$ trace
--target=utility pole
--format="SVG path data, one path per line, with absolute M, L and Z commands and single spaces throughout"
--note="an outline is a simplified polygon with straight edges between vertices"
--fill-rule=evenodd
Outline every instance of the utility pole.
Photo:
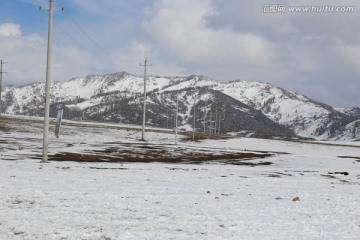
M 146 89 L 147 71 L 147 66 L 151 66 L 153 65 L 148 65 L 147 60 L 146 58 L 145 60 L 145 64 L 143 65 L 140 62 L 140 66 L 145 66 L 144 67 L 144 87 L 143 104 L 143 114 L 142 129 L 142 133 L 141 140 L 144 141 L 145 139 L 145 130 L 146 112 Z
M 194 142 L 195 140 L 195 132 L 196 116 L 196 110 L 195 112 L 196 104 L 196 98 L 194 97 L 193 112 L 193 133 L 192 137 Z
M 207 106 L 207 102 L 205 99 L 204 106 L 204 133 L 206 133 L 206 117 L 207 113 L 206 106 L 207 108 L 206 104 Z
M 169 109 L 167 107 L 166 120 L 167 118 L 166 123 L 166 128 L 169 129 L 169 112 L 168 114 Z
M 218 135 L 220 135 L 220 128 L 221 118 L 219 114 L 218 130 Z
M 48 32 L 48 36 L 47 57 L 46 79 L 45 92 L 45 103 L 44 124 L 43 146 L 43 153 L 42 160 L 43 164 L 48 162 L 48 143 L 49 125 L 50 103 L 50 93 L 51 71 L 51 66 L 52 34 L 53 12 L 53 4 L 54 0 L 49 0 L 49 13 Z
M 210 120 L 209 121 L 210 125 L 209 130 L 210 136 L 212 133 L 213 129 L 212 122 L 213 124 L 212 115 L 212 110 L 210 110 Z
M 220 135 L 221 126 L 225 124 L 222 123 L 223 120 L 224 122 L 225 110 L 223 106 L 222 108 L 221 106 L 220 111 L 218 118 L 218 134 Z
M 53 6 L 54 0 L 49 0 L 49 8 L 48 13 L 49 11 L 48 24 L 48 35 L 47 56 L 46 76 L 45 93 L 45 101 L 44 122 L 43 144 L 42 159 L 43 164 L 48 162 L 48 144 L 49 126 L 50 104 L 50 94 L 51 72 L 51 62 L 52 40 L 52 35 L 53 17 L 54 9 L 53 11 Z M 60 11 L 64 11 L 63 7 Z M 42 10 L 41 6 L 39 9 Z
M 176 94 L 176 105 L 175 120 L 175 145 L 177 145 L 177 140 L 178 128 L 177 130 L 178 126 L 178 91 Z
M 0 60 L 0 115 L 1 117 L 2 109 L 2 103 L 1 105 L 2 101 L 1 103 L 2 95 L 2 74 L 7 72 L 3 72 L 3 64 L 7 63 L 2 60 Z
M 216 110 L 215 118 L 214 131 L 214 135 L 218 134 L 217 133 L 217 120 L 218 116 L 217 109 Z
M 195 133 L 196 117 L 196 110 L 195 112 L 196 104 L 196 98 L 195 93 L 196 93 L 195 89 L 196 87 L 197 81 L 198 80 L 194 79 L 193 87 L 194 93 L 194 97 L 193 112 L 193 133 L 192 137 L 194 142 L 195 140 Z

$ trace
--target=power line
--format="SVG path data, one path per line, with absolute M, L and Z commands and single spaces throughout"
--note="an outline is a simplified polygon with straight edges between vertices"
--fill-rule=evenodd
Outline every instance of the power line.
M 65 30 L 59 23 L 55 22 L 56 26 L 60 28 L 58 29 L 60 29 L 72 40 L 78 45 L 85 50 L 87 50 L 81 45 L 83 44 L 81 44 L 73 37 L 72 36 L 72 35 Z
M 60 23 L 55 22 L 56 26 L 67 35 L 68 38 L 75 42 L 77 46 L 78 46 L 86 52 L 93 56 L 95 58 L 99 57 L 97 56 L 96 56 L 84 46 L 78 41 L 77 41 L 75 37 L 74 37 L 59 24 Z M 112 62 L 110 61 L 106 58 L 102 60 L 104 60 L 110 65 L 117 66 Z M 135 68 L 135 66 L 124 65 L 120 64 L 124 67 L 130 67 Z M 116 61 L 118 60 L 114 59 L 112 60 Z M 112 57 L 111 55 L 110 57 Z
M 110 55 L 110 53 L 104 49 L 91 38 L 83 29 L 67 12 L 66 14 L 75 26 L 81 31 L 84 36 L 86 36 L 87 39 L 99 49 L 108 55 Z
M 124 66 L 125 67 L 130 67 L 134 68 L 136 66 L 131 66 L 123 64 L 123 62 L 134 63 L 135 63 L 135 60 L 121 60 L 115 56 L 105 49 L 92 38 L 77 21 L 66 12 L 66 14 L 74 25 L 78 28 L 83 35 L 97 48 L 102 52 L 104 53 L 120 65 Z M 78 45 L 82 45 L 76 41 L 75 41 Z M 72 38 L 71 36 L 70 38 L 74 40 L 73 36 Z M 112 62 L 111 64 L 115 66 Z M 68 36 L 71 34 L 67 34 Z M 62 30 L 64 30 L 63 27 Z
M 69 19 L 70 19 L 71 23 L 82 33 L 90 43 L 106 55 L 109 58 L 102 58 L 102 60 L 108 64 L 114 66 L 114 67 L 118 67 L 120 66 L 124 68 L 136 68 L 135 64 L 131 64 L 131 65 L 125 63 L 125 62 L 130 63 L 135 63 L 136 60 L 130 60 L 120 59 L 105 49 L 93 39 L 75 19 L 66 11 L 64 12 Z M 95 58 L 99 58 L 99 56 L 97 56 L 88 48 L 84 46 L 81 42 L 77 41 L 75 37 L 67 31 L 59 23 L 55 23 L 57 27 L 67 35 L 67 37 L 73 41 L 80 47 L 85 51 L 89 53 Z M 61 11 L 64 11 L 64 8 L 61 7 Z M 112 61 L 109 60 L 111 59 Z

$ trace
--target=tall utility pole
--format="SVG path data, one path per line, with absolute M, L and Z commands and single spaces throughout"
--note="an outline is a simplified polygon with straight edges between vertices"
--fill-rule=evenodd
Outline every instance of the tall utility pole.
M 1 102 L 2 96 L 2 74 L 7 72 L 3 72 L 3 64 L 7 63 L 2 60 L 0 60 L 0 115 L 1 117 L 2 110 L 2 106 Z
M 48 36 L 47 57 L 46 79 L 45 92 L 45 103 L 44 124 L 43 146 L 43 151 L 42 162 L 45 162 L 44 163 L 48 162 L 48 143 L 49 125 L 50 103 L 50 93 L 51 71 L 51 61 L 52 39 L 52 34 L 53 12 L 53 4 L 54 0 L 49 0 L 49 13 L 48 32 Z
M 144 141 L 145 139 L 145 130 L 146 112 L 146 90 L 147 72 L 147 66 L 151 66 L 153 65 L 148 65 L 147 60 L 148 59 L 145 59 L 145 63 L 144 65 L 140 64 L 140 66 L 144 66 L 144 87 L 143 104 L 143 114 L 142 129 L 142 133 L 141 140 Z
M 177 145 L 177 138 L 178 128 L 177 130 L 178 126 L 178 91 L 176 94 L 176 105 L 175 120 L 175 145 Z

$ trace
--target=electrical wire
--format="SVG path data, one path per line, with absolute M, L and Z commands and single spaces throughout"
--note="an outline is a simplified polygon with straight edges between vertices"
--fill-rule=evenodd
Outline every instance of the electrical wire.
M 138 69 L 139 67 L 138 61 L 134 60 L 130 60 L 120 59 L 105 49 L 92 38 L 84 29 L 65 9 L 62 13 L 65 13 L 68 18 L 73 25 L 80 31 L 83 36 L 85 36 L 88 41 L 99 50 L 107 56 L 108 57 L 102 57 L 103 61 L 110 65 L 111 65 L 118 68 L 118 67 L 127 68 Z M 86 52 L 87 52 L 91 55 L 96 58 L 100 58 L 97 56 L 87 47 L 86 47 L 80 42 L 70 33 L 62 26 L 57 22 L 54 21 L 57 27 L 70 39 L 78 46 Z M 59 8 L 63 10 L 62 6 Z
M 77 21 L 66 12 L 65 13 L 69 18 L 71 21 L 89 41 L 97 48 L 106 55 L 112 59 L 112 60 L 120 65 L 122 65 L 128 67 L 135 67 L 133 66 L 127 66 L 123 63 L 125 62 L 130 63 L 135 63 L 135 61 L 133 60 L 121 60 L 116 57 L 112 54 L 106 50 L 95 41 L 81 26 Z M 137 64 L 137 61 L 136 62 Z
M 62 31 L 73 41 L 82 49 L 90 54 L 95 58 L 98 58 L 98 56 L 96 56 L 79 42 L 80 41 L 77 41 L 75 37 L 74 37 L 62 27 L 59 23 L 55 22 L 56 26 Z M 105 62 L 115 67 L 119 67 L 118 65 L 114 64 L 114 62 L 109 61 L 108 58 L 104 58 Z M 121 66 L 130 68 L 134 68 L 135 66 L 126 65 L 122 64 L 120 64 Z

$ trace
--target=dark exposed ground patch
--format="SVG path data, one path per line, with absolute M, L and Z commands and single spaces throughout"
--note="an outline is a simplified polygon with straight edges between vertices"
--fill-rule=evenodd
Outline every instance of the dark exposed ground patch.
M 273 174 L 281 175 L 286 176 L 291 176 L 293 175 L 288 173 L 274 172 Z
M 265 175 L 268 177 L 277 178 L 281 178 L 281 175 L 275 174 L 262 174 Z
M 292 176 L 292 174 L 285 173 L 279 172 L 271 172 L 273 173 L 265 174 L 261 174 L 266 176 L 269 177 L 278 178 L 282 178 L 282 176 Z
M 185 163 L 198 164 L 210 162 L 215 163 L 238 165 L 256 166 L 259 165 L 271 165 L 272 163 L 267 161 L 251 162 L 249 160 L 265 158 L 276 155 L 273 153 L 240 152 L 228 151 L 222 151 L 206 149 L 196 148 L 177 147 L 171 146 L 158 145 L 136 144 L 125 143 L 120 146 L 114 147 L 115 146 L 109 147 L 103 150 L 90 150 L 82 153 L 63 152 L 48 156 L 50 161 L 65 161 L 88 162 L 138 162 L 147 163 L 151 162 L 172 163 Z
M 128 170 L 128 168 L 123 168 L 121 167 L 117 168 L 113 168 L 99 167 L 90 167 L 90 169 L 103 170 Z
M 336 176 L 328 174 L 321 174 L 321 176 L 331 179 L 338 179 Z
M 2 123 L 0 123 L 0 132 L 10 132 L 11 128 L 10 128 L 4 124 Z
M 360 157 L 350 156 L 337 156 L 340 158 L 345 158 L 356 159 L 360 160 Z
M 346 176 L 350 174 L 347 172 L 328 172 L 328 174 L 333 174 L 342 175 Z

